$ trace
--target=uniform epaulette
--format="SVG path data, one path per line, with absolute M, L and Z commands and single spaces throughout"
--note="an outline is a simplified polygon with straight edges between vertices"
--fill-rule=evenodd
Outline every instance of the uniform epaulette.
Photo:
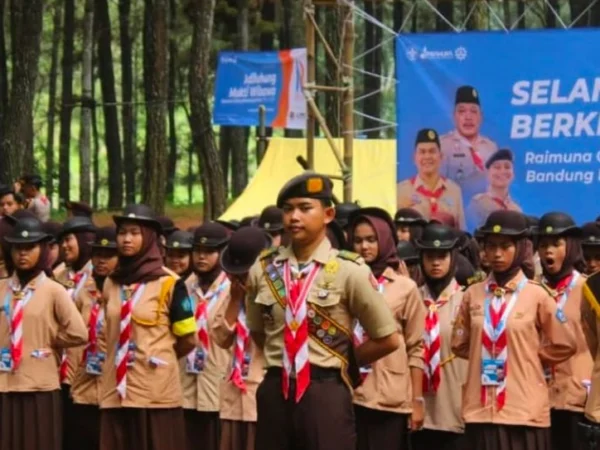
M 528 282 L 535 285 L 539 286 L 545 290 L 548 295 L 553 296 L 554 296 L 554 294 L 550 288 L 543 283 L 537 280 L 528 279 Z
M 73 281 L 69 280 L 62 280 L 56 277 L 52 277 L 51 279 L 62 286 L 67 290 L 73 289 L 74 285 Z
M 259 257 L 261 260 L 266 258 L 272 255 L 278 251 L 278 247 L 271 247 L 267 249 L 264 249 L 261 253 Z
M 364 260 L 362 258 L 359 254 L 346 250 L 339 250 L 338 257 L 342 259 L 354 262 L 358 264 L 362 264 Z

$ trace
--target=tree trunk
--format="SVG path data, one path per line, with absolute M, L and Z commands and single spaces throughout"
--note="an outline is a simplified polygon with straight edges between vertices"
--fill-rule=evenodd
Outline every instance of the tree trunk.
M 283 26 L 281 30 L 280 43 L 280 49 L 304 48 L 306 45 L 303 3 L 302 1 L 294 0 L 281 0 L 283 13 Z M 285 129 L 285 137 L 293 137 L 300 138 L 304 136 L 302 130 L 291 130 Z M 325 8 L 328 10 L 332 8 Z
M 453 23 L 453 16 L 454 4 L 452 1 L 442 0 L 438 1 L 437 8 L 440 13 L 451 23 Z M 447 22 L 440 17 L 436 15 L 436 31 L 450 31 L 451 29 Z M 503 3 L 508 6 L 508 0 Z
M 219 147 L 219 153 L 223 175 L 223 181 L 225 188 L 226 196 L 229 191 L 229 186 L 231 147 L 231 127 L 227 126 L 221 126 L 219 129 L 218 139 Z
M 581 17 L 580 16 L 587 7 L 588 3 L 581 0 L 569 0 L 571 15 L 571 20 L 572 22 L 579 18 L 579 20 L 572 25 L 575 28 L 582 27 L 586 27 L 590 25 L 591 14 L 589 9 L 586 14 Z
M 177 163 L 178 158 L 177 145 L 176 109 L 177 107 L 176 101 L 177 93 L 177 58 L 178 58 L 176 34 L 177 32 L 176 17 L 177 9 L 175 0 L 169 0 L 170 17 L 169 18 L 169 54 L 168 107 L 169 141 L 168 172 L 167 173 L 167 197 L 170 202 L 174 202 L 175 198 L 175 186 Z
M 274 31 L 276 18 L 276 9 L 274 0 L 263 0 L 261 11 L 261 23 L 263 24 L 263 28 L 260 34 L 259 45 L 261 51 L 274 51 L 274 41 L 275 35 Z M 259 144 L 256 147 L 256 155 L 257 167 L 264 156 L 259 153 Z M 265 134 L 267 138 L 272 136 L 274 130 L 270 127 L 265 128 Z M 265 152 L 269 141 L 267 140 L 265 147 Z M 256 133 L 258 137 L 258 126 Z
M 98 33 L 98 63 L 102 94 L 105 131 L 105 140 L 107 152 L 108 168 L 108 209 L 121 209 L 123 198 L 123 169 L 116 98 L 112 51 L 111 46 L 111 28 L 108 4 L 108 0 L 96 0 L 95 7 L 95 15 Z
M 144 85 L 146 108 L 146 133 L 143 199 L 145 203 L 151 207 L 159 214 L 164 213 L 165 199 L 165 187 L 167 180 L 167 161 L 166 124 L 168 85 L 168 29 L 167 24 L 169 11 L 168 0 L 146 0 L 144 16 Z
M 363 111 L 367 116 L 378 117 L 381 115 L 381 93 L 372 94 L 381 88 L 381 79 L 370 75 L 364 74 L 363 81 L 363 95 L 373 94 L 366 98 L 362 101 Z M 381 47 L 365 55 L 364 66 L 365 71 L 371 72 L 377 74 L 382 74 L 382 50 Z M 382 31 L 381 27 L 373 25 L 369 20 L 365 24 L 365 49 L 372 49 L 378 45 L 382 40 Z M 365 3 L 365 12 L 381 22 L 383 19 L 383 7 L 381 3 L 377 1 L 370 0 Z M 380 130 L 372 130 L 381 126 L 381 122 L 368 118 L 364 118 L 363 123 L 363 128 L 370 131 L 364 132 L 368 138 L 375 139 L 380 137 Z
M 125 195 L 126 203 L 130 204 L 135 202 L 136 159 L 135 158 L 135 134 L 133 131 L 134 112 L 133 99 L 133 79 L 132 56 L 132 39 L 130 35 L 130 20 L 131 0 L 119 0 L 119 24 L 120 34 L 122 86 L 122 120 L 124 165 L 126 169 L 124 174 L 125 182 Z
M 526 28 L 525 9 L 525 3 L 521 1 L 517 1 L 517 17 L 521 18 L 520 19 L 519 22 L 517 26 L 518 29 L 524 29 Z
M 192 0 L 190 12 L 193 23 L 193 31 L 190 55 L 189 86 L 189 91 L 191 111 L 190 122 L 194 145 L 199 158 L 199 165 L 204 196 L 204 219 L 208 220 L 219 216 L 224 212 L 226 205 L 226 193 L 223 183 L 223 174 L 213 132 L 209 99 L 211 95 L 209 72 L 215 0 Z
M 46 194 L 49 199 L 53 199 L 54 189 L 55 163 L 54 147 L 55 141 L 55 124 L 56 102 L 56 96 L 58 72 L 58 58 L 61 27 L 61 6 L 60 2 L 55 2 L 54 6 L 53 27 L 49 81 L 47 123 L 47 139 L 45 152 L 46 160 L 46 175 L 45 180 L 46 190 Z
M 0 143 L 3 139 L 3 124 L 4 118 L 8 104 L 8 75 L 7 60 L 8 56 L 6 50 L 5 29 L 4 25 L 5 13 L 5 0 L 0 0 Z
M 93 150 L 94 154 L 93 161 L 93 198 L 92 202 L 94 209 L 99 209 L 99 203 L 100 178 L 99 171 L 99 153 L 100 151 L 99 136 L 97 124 L 97 108 L 92 108 L 92 127 L 94 148 Z M 95 78 L 92 81 L 92 97 L 95 103 L 96 94 L 95 83 Z M 93 67 L 95 64 L 95 58 L 93 58 Z M 92 71 L 92 75 L 94 78 L 94 74 Z
M 400 32 L 405 19 L 405 15 L 404 4 L 402 1 L 396 1 L 393 5 L 393 24 L 395 32 Z
M 82 99 L 80 133 L 80 199 L 89 204 L 91 197 L 91 140 L 92 132 L 91 128 L 93 103 L 92 94 L 93 70 L 93 43 L 94 33 L 93 29 L 94 19 L 94 0 L 86 0 L 83 24 L 82 78 Z
M 511 7 L 510 2 L 506 1 L 502 2 L 503 6 L 503 21 L 506 28 L 509 29 L 512 24 L 511 11 Z
M 25 168 L 29 170 L 33 169 L 33 149 L 27 144 L 32 142 L 31 136 L 33 116 L 32 112 L 39 58 L 40 54 L 40 41 L 43 25 L 43 0 L 13 0 L 11 11 L 11 19 L 14 23 L 12 48 L 20 50 L 13 52 L 12 71 L 12 83 L 8 105 L 4 119 L 4 134 L 0 149 L 0 182 L 11 183 L 18 177 Z
M 558 4 L 558 0 L 549 0 L 547 5 L 545 3 L 546 19 L 546 28 L 556 28 L 557 24 L 556 16 L 554 11 L 558 12 L 559 5 Z

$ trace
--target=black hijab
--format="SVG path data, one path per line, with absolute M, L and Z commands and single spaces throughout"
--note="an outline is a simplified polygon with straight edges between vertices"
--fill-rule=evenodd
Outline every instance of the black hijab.
M 566 253 L 561 268 L 557 274 L 550 274 L 547 270 L 543 257 L 541 263 L 544 277 L 552 288 L 555 288 L 559 283 L 562 280 L 571 274 L 575 269 L 583 273 L 585 267 L 582 248 L 580 239 L 572 236 L 564 236 L 566 243 Z
M 421 250 L 420 259 L 420 266 L 424 281 L 428 288 L 434 299 L 437 299 L 439 296 L 455 277 L 456 274 L 457 260 L 459 254 L 458 249 L 448 250 L 451 260 L 448 272 L 442 278 L 433 278 L 429 276 L 425 270 L 423 262 L 424 258 L 424 253 L 428 252 L 428 250 Z

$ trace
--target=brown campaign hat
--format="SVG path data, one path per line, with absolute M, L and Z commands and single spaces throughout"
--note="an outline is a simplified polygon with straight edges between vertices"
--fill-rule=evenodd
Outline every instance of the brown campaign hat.
M 193 247 L 201 247 L 214 249 L 218 249 L 224 246 L 229 241 L 229 234 L 226 228 L 221 224 L 214 222 L 207 222 L 198 227 L 194 232 L 193 241 Z
M 262 251 L 271 245 L 270 239 L 262 229 L 255 227 L 244 227 L 233 233 L 229 242 L 221 254 L 220 259 L 220 265 L 225 272 L 236 275 L 247 273 L 259 256 Z
M 600 247 L 600 225 L 596 222 L 588 222 L 581 227 L 582 231 L 582 240 L 581 245 L 585 247 Z
M 524 237 L 529 235 L 529 225 L 524 215 L 520 212 L 507 210 L 498 210 L 491 213 L 483 226 L 479 228 L 479 233 L 484 237 L 492 234 L 519 237 Z
M 162 225 L 157 219 L 155 212 L 149 206 L 142 204 L 131 204 L 126 206 L 121 215 L 114 215 L 113 219 L 118 228 L 122 222 L 132 222 L 147 226 L 154 229 L 157 233 L 162 234 Z
M 331 202 L 333 198 L 333 182 L 327 176 L 311 172 L 308 172 L 290 179 L 281 189 L 277 198 L 277 207 L 282 208 L 286 201 L 293 198 L 308 198 L 324 200 Z
M 266 206 L 261 213 L 258 220 L 258 227 L 263 229 L 265 232 L 270 233 L 278 232 L 283 230 L 283 211 L 279 208 L 275 206 Z
M 70 210 L 73 216 L 78 216 L 91 218 L 93 214 L 93 208 L 88 204 L 84 202 L 78 202 L 66 201 L 65 204 L 66 209 Z
M 117 249 L 116 238 L 116 228 L 113 226 L 108 226 L 106 227 L 101 227 L 97 229 L 96 234 L 94 241 L 89 244 L 94 249 Z

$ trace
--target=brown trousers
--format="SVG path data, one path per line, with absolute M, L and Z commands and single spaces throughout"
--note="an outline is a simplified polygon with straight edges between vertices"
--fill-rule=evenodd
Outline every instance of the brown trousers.
M 408 415 L 395 413 L 368 408 L 358 405 L 354 405 L 355 411 L 357 435 L 357 450 L 408 450 Z
M 281 370 L 270 369 L 257 391 L 257 411 L 258 415 L 256 443 L 255 448 L 262 450 L 356 450 L 356 438 L 354 414 L 351 393 L 339 377 L 334 375 L 317 378 L 313 376 L 309 387 L 299 403 L 295 404 L 295 383 L 291 382 L 289 399 L 285 400 L 282 393 Z
M 424 429 L 417 432 L 411 433 L 411 450 L 429 450 L 433 449 L 440 450 L 462 450 L 468 447 L 467 446 L 464 434 L 455 433 L 446 431 Z
M 184 409 L 185 424 L 187 447 L 188 450 L 219 450 L 221 432 L 220 427 L 219 412 L 204 412 L 188 409 Z
M 256 428 L 256 422 L 250 422 L 226 420 L 221 420 L 221 435 L 220 450 L 255 450 Z

